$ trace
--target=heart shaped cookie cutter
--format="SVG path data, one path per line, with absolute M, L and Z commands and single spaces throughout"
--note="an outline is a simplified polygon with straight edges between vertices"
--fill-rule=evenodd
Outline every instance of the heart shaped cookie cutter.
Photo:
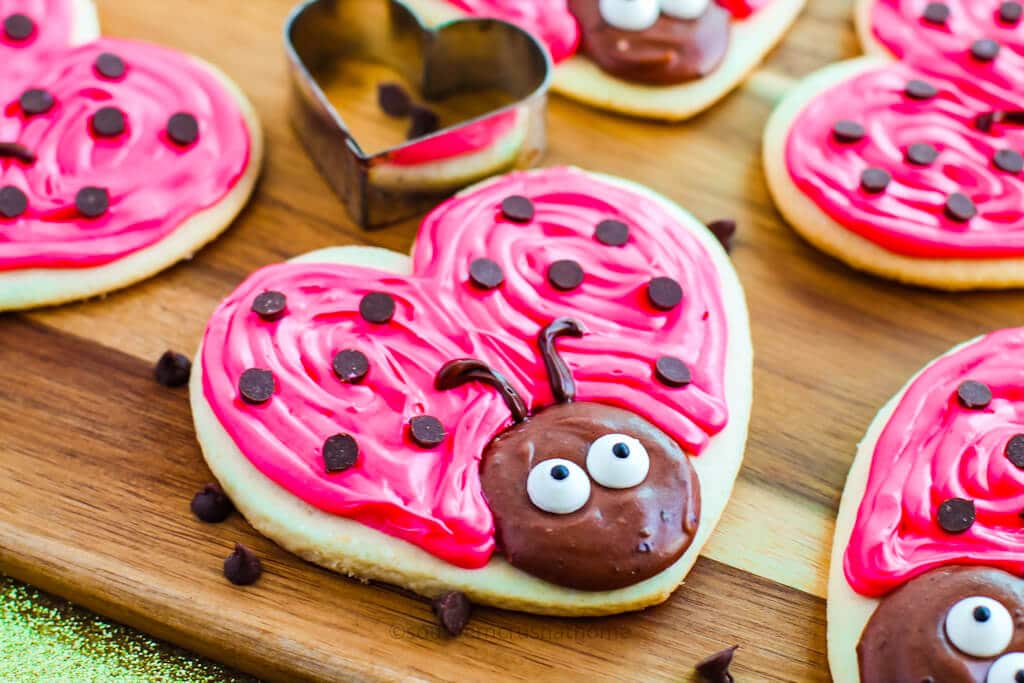
M 298 6 L 288 19 L 285 30 L 286 49 L 291 63 L 292 97 L 291 119 L 304 146 L 345 204 L 352 218 L 364 228 L 378 227 L 423 212 L 456 191 L 489 176 L 536 163 L 544 151 L 547 92 L 553 68 L 546 49 L 528 33 L 509 23 L 491 19 L 462 19 L 431 30 L 400 0 L 311 0 Z M 497 92 L 510 104 L 376 154 L 366 154 L 314 75 L 326 66 L 341 67 L 354 60 L 370 61 L 394 70 L 430 102 L 472 93 Z

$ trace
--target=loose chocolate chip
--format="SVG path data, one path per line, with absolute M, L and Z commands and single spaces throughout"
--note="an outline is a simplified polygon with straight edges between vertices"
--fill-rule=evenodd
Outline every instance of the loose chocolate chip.
M 986 408 L 991 402 L 993 397 L 990 388 L 986 385 L 980 382 L 972 380 L 967 380 L 960 384 L 957 390 L 957 397 L 961 405 L 965 408 L 974 410 Z
M 723 246 L 727 252 L 731 252 L 733 244 L 733 240 L 737 232 L 737 224 L 735 220 L 729 219 L 721 219 L 707 224 L 707 227 Z
M 709 683 L 734 683 L 734 678 L 729 671 L 734 655 L 739 646 L 736 645 L 714 654 L 704 659 L 694 667 L 700 677 Z
M 106 52 L 100 54 L 94 62 L 94 67 L 97 73 L 103 77 L 109 79 L 116 79 L 121 78 L 124 74 L 126 69 L 125 64 L 119 56 L 112 53 Z
M 905 90 L 905 94 L 912 99 L 919 100 L 927 100 L 937 96 L 937 89 L 931 84 L 925 81 L 917 79 L 913 79 L 907 82 Z
M 239 381 L 239 390 L 242 398 L 245 402 L 256 405 L 264 403 L 272 397 L 276 389 L 276 382 L 271 371 L 262 369 L 250 368 L 243 372 Z
M 922 166 L 926 166 L 931 164 L 937 159 L 939 152 L 933 145 L 926 143 L 914 143 L 909 146 L 906 153 L 906 157 L 907 161 L 915 165 Z
M 46 113 L 54 106 L 55 102 L 51 94 L 44 90 L 34 88 L 25 91 L 19 98 L 19 103 L 23 113 L 27 116 L 32 116 Z
M 647 289 L 647 295 L 650 302 L 654 307 L 664 311 L 668 311 L 674 309 L 681 301 L 683 297 L 683 292 L 681 287 L 677 281 L 668 277 L 655 277 L 650 282 Z
M 930 2 L 925 8 L 923 18 L 930 23 L 938 25 L 944 25 L 948 20 L 950 13 L 949 7 L 945 3 L 939 2 Z
M 436 418 L 432 416 L 423 415 L 413 417 L 410 422 L 410 432 L 413 439 L 421 448 L 433 448 L 443 443 L 446 437 L 446 432 L 442 423 Z
M 358 460 L 359 448 L 355 438 L 349 434 L 337 434 L 325 440 L 322 450 L 326 473 L 335 473 L 347 470 L 354 466 Z
M 993 159 L 995 166 L 999 169 L 1006 172 L 1015 174 L 1024 171 L 1024 156 L 1014 150 L 1004 149 L 996 152 Z
M 243 586 L 254 584 L 260 577 L 262 573 L 262 566 L 258 557 L 248 548 L 240 543 L 236 543 L 234 551 L 225 561 L 223 567 L 224 576 L 233 584 Z
M 125 121 L 123 113 L 118 109 L 114 107 L 103 107 L 94 113 L 91 120 L 91 128 L 94 134 L 100 137 L 115 137 L 121 135 L 125 129 Z
M 180 112 L 171 116 L 168 122 L 166 130 L 169 139 L 176 144 L 183 147 L 193 144 L 199 138 L 199 125 L 197 120 L 192 114 Z
M 1008 441 L 1005 451 L 1005 455 L 1013 465 L 1020 469 L 1024 469 L 1024 434 L 1017 434 Z
M 109 195 L 107 190 L 103 188 L 91 187 L 87 187 L 82 189 L 76 194 L 75 203 L 78 210 L 82 215 L 88 218 L 96 218 L 106 213 L 109 207 Z
M 354 384 L 361 382 L 368 375 L 369 365 L 368 358 L 361 351 L 349 349 L 351 350 L 344 350 L 335 355 L 332 364 L 333 370 L 336 376 L 342 381 Z
M 595 237 L 599 242 L 608 246 L 623 246 L 628 242 L 629 236 L 629 228 L 627 224 L 621 221 L 609 219 L 601 222 L 596 226 Z
M 208 483 L 193 498 L 189 507 L 194 515 L 200 520 L 207 523 L 219 523 L 225 521 L 235 509 L 233 504 L 218 484 L 214 483 Z
M 7 16 L 4 21 L 4 30 L 7 38 L 13 41 L 24 41 L 32 35 L 35 29 L 35 24 L 29 17 L 23 14 L 18 13 Z
M 27 147 L 18 143 L 4 142 L 0 142 L 0 158 L 11 158 L 16 159 L 24 163 L 29 164 L 33 163 L 36 159 L 35 154 Z
M 835 123 L 833 127 L 833 135 L 837 141 L 846 144 L 857 142 L 864 138 L 866 132 L 863 126 L 856 122 L 848 120 L 840 120 Z
M 891 175 L 883 169 L 877 168 L 869 168 L 864 170 L 861 176 L 861 186 L 867 193 L 876 194 L 885 190 L 891 181 Z
M 18 188 L 13 186 L 0 187 L 0 216 L 10 219 L 16 218 L 21 215 L 27 210 L 28 202 L 27 196 Z
M 954 193 L 948 197 L 945 207 L 945 213 L 949 219 L 959 222 L 967 222 L 977 215 L 977 208 L 971 199 L 962 193 Z
M 971 47 L 971 54 L 975 59 L 985 62 L 989 62 L 995 59 L 1000 51 L 1000 44 L 994 40 L 985 38 L 974 41 Z
M 287 306 L 287 298 L 285 294 L 277 291 L 264 291 L 255 297 L 250 309 L 265 321 L 273 321 L 279 319 L 285 313 Z
M 663 356 L 658 358 L 655 364 L 655 373 L 658 380 L 663 384 L 670 387 L 682 387 L 688 385 L 691 381 L 691 371 L 685 362 L 678 358 L 669 356 Z
M 449 635 L 457 636 L 462 633 L 469 621 L 472 613 L 472 603 L 463 592 L 454 591 L 443 594 L 432 602 L 432 609 L 437 617 L 440 624 Z
M 1002 2 L 1000 7 L 999 16 L 1000 20 L 1006 23 L 1013 24 L 1018 23 L 1024 15 L 1024 6 L 1020 2 L 1012 1 Z
M 514 195 L 506 198 L 502 201 L 501 208 L 503 216 L 510 221 L 521 223 L 528 223 L 533 219 L 535 211 L 534 206 L 531 200 L 522 196 Z
M 165 387 L 179 387 L 188 383 L 192 364 L 188 357 L 183 354 L 168 350 L 163 353 L 154 367 L 154 380 Z
M 396 303 L 392 296 L 386 293 L 380 292 L 371 292 L 363 297 L 360 303 L 359 308 L 361 316 L 368 322 L 378 324 L 388 323 L 392 318 L 396 309 Z
M 955 534 L 964 532 L 972 526 L 976 516 L 974 501 L 957 498 L 952 498 L 943 502 L 939 507 L 937 513 L 938 522 L 942 529 L 949 533 Z
M 440 120 L 438 114 L 432 110 L 428 108 L 420 106 L 414 106 L 411 113 L 411 121 L 409 129 L 407 133 L 407 138 L 411 140 L 429 135 L 437 131 L 440 126 Z
M 504 275 L 501 266 L 496 262 L 487 258 L 476 258 L 470 265 L 470 280 L 476 287 L 487 290 L 495 288 L 501 285 L 504 281 Z
M 551 264 L 547 272 L 547 276 L 550 283 L 553 287 L 561 291 L 570 291 L 576 288 L 583 282 L 584 276 L 584 272 L 581 266 L 575 261 L 566 259 L 557 261 Z
M 382 111 L 387 115 L 398 118 L 409 116 L 412 110 L 413 102 L 411 97 L 407 91 L 399 84 L 395 83 L 383 83 L 378 85 L 378 103 Z

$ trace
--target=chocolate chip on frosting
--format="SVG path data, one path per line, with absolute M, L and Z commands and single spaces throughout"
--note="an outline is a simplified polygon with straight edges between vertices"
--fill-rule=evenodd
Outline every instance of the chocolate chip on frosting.
M 926 6 L 922 17 L 928 22 L 937 25 L 943 25 L 947 22 L 950 15 L 950 9 L 944 2 L 929 2 Z
M 443 424 L 435 417 L 427 415 L 414 416 L 410 421 L 410 433 L 414 441 L 422 448 L 433 448 L 443 443 L 447 435 Z
M 949 219 L 959 222 L 966 222 L 977 216 L 977 209 L 973 201 L 968 197 L 961 193 L 954 193 L 948 197 L 945 207 L 945 213 Z
M 695 670 L 702 679 L 708 683 L 734 683 L 734 678 L 729 671 L 734 655 L 739 646 L 736 645 L 716 653 L 707 657 L 701 661 L 695 666 Z
M 655 364 L 655 374 L 658 380 L 664 385 L 675 388 L 686 386 L 691 382 L 691 373 L 690 369 L 685 362 L 678 358 L 670 356 L 663 356 L 658 358 Z
M 464 593 L 455 591 L 445 593 L 432 601 L 432 609 L 437 617 L 440 624 L 449 635 L 456 636 L 460 635 L 469 622 L 472 612 L 472 604 Z
M 650 302 L 655 308 L 664 311 L 668 311 L 674 309 L 682 300 L 683 296 L 683 292 L 681 287 L 677 281 L 668 277 L 655 277 L 649 283 L 647 289 L 647 295 Z
M 609 219 L 601 222 L 596 226 L 595 233 L 595 238 L 604 245 L 617 247 L 625 245 L 629 239 L 629 228 L 627 224 L 618 220 Z
M 80 214 L 87 218 L 96 218 L 106 213 L 109 207 L 109 195 L 107 190 L 103 188 L 93 187 L 87 187 L 80 190 L 76 195 L 75 204 Z
M 365 354 L 357 350 L 351 349 L 341 351 L 335 355 L 332 364 L 333 370 L 336 376 L 342 381 L 354 384 L 361 382 L 368 375 L 369 365 L 369 361 Z
M 192 364 L 189 358 L 183 354 L 169 350 L 164 352 L 158 360 L 153 371 L 154 380 L 163 386 L 174 388 L 186 385 L 190 378 Z
M 55 102 L 53 97 L 49 92 L 37 88 L 33 88 L 25 91 L 19 98 L 19 103 L 23 113 L 27 116 L 33 116 L 46 113 L 54 106 Z
M 10 219 L 16 218 L 20 216 L 27 210 L 28 202 L 28 198 L 19 188 L 12 186 L 0 187 L 0 216 Z
M 95 112 L 91 119 L 91 128 L 94 134 L 100 137 L 115 137 L 121 135 L 124 131 L 126 126 L 123 113 L 115 107 L 103 107 Z
M 496 288 L 504 282 L 504 274 L 500 265 L 496 262 L 488 258 L 481 257 L 473 260 L 470 266 L 470 281 L 478 288 L 487 290 Z
M 962 533 L 971 527 L 975 521 L 976 516 L 975 505 L 973 501 L 959 498 L 952 498 L 943 502 L 939 507 L 937 513 L 937 519 L 941 528 L 947 532 L 953 534 Z
M 584 276 L 584 272 L 581 266 L 575 261 L 566 259 L 557 261 L 551 264 L 547 273 L 548 280 L 553 287 L 561 291 L 570 291 L 576 288 L 583 282 Z
M 354 466 L 358 460 L 359 450 L 358 444 L 353 436 L 349 434 L 337 434 L 325 440 L 322 451 L 326 473 L 335 473 L 347 470 Z
M 126 68 L 125 64 L 121 58 L 117 55 L 109 52 L 99 54 L 94 63 L 94 67 L 97 73 L 103 77 L 112 80 L 120 78 L 124 75 Z
M 263 404 L 271 398 L 276 389 L 276 382 L 271 371 L 262 369 L 250 368 L 243 372 L 239 380 L 239 391 L 243 400 L 250 404 Z
M 235 508 L 233 504 L 219 485 L 215 483 L 208 483 L 193 498 L 190 505 L 190 509 L 199 520 L 211 524 L 223 522 L 231 515 Z
M 848 120 L 840 120 L 835 123 L 833 127 L 833 135 L 836 140 L 841 143 L 848 144 L 860 141 L 865 137 L 866 132 L 863 126 L 856 122 Z
M 7 38 L 13 41 L 19 42 L 28 39 L 33 33 L 35 29 L 35 25 L 31 18 L 21 13 L 16 13 L 6 17 L 4 21 L 4 31 Z
M 707 227 L 723 246 L 727 252 L 731 251 L 733 244 L 733 240 L 737 232 L 737 224 L 735 220 L 729 219 L 720 219 L 707 224 Z
M 888 186 L 891 181 L 891 176 L 886 170 L 878 168 L 868 168 L 863 171 L 861 175 L 861 187 L 867 192 L 871 194 L 875 194 L 883 192 Z
M 1016 174 L 1024 171 L 1024 156 L 1014 150 L 1008 149 L 1003 149 L 996 152 L 993 158 L 994 165 L 1000 170 L 1010 173 Z
M 360 303 L 359 308 L 361 316 L 368 322 L 376 324 L 383 324 L 389 322 L 394 315 L 396 308 L 396 304 L 394 299 L 391 295 L 381 292 L 371 292 L 363 297 Z
M 251 307 L 252 311 L 265 321 L 273 321 L 282 317 L 286 310 L 287 306 L 287 298 L 285 294 L 277 291 L 264 291 L 255 297 Z
M 535 211 L 534 206 L 531 200 L 522 196 L 514 195 L 506 198 L 502 201 L 501 210 L 505 218 L 511 221 L 521 223 L 528 223 L 533 219 Z
M 1015 24 L 1019 22 L 1024 14 L 1024 5 L 1016 1 L 1006 1 L 1001 4 L 999 12 L 999 17 L 1002 22 L 1010 24 Z
M 1009 440 L 1005 449 L 1005 454 L 1008 460 L 1015 466 L 1020 469 L 1024 469 L 1024 434 L 1017 434 Z
M 971 47 L 971 54 L 975 59 L 985 62 L 989 62 L 995 59 L 999 54 L 1001 47 L 999 43 L 994 40 L 987 38 L 982 38 L 974 42 Z
M 908 146 L 906 154 L 906 160 L 912 164 L 920 166 L 927 166 L 933 163 L 937 159 L 939 152 L 933 145 L 926 143 L 915 143 Z
M 967 380 L 960 384 L 957 390 L 957 396 L 958 400 L 963 407 L 969 409 L 984 409 L 989 405 L 993 397 L 990 389 L 986 384 L 972 380 Z
M 199 125 L 197 119 L 191 114 L 183 112 L 179 112 L 171 116 L 168 122 L 166 130 L 169 139 L 176 144 L 183 147 L 193 144 L 199 138 Z
M 937 89 L 931 84 L 926 81 L 918 79 L 910 79 L 905 88 L 905 94 L 912 99 L 919 100 L 927 100 L 933 98 L 937 95 Z
M 262 573 L 262 564 L 258 557 L 247 547 L 237 542 L 234 551 L 225 561 L 223 567 L 223 574 L 232 584 L 243 586 L 254 584 L 260 577 Z

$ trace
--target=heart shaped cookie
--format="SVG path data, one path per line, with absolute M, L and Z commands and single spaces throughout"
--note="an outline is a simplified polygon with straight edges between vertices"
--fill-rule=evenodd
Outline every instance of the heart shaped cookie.
M 241 209 L 254 184 L 262 155 L 258 121 L 244 97 L 222 73 L 197 59 L 164 48 L 125 40 L 96 39 L 71 47 L 89 36 L 96 20 L 79 0 L 0 3 L 6 33 L 0 41 L 4 76 L 0 90 L 0 310 L 52 304 L 102 293 L 140 280 L 188 256 L 224 229 Z
M 542 613 L 573 615 L 605 614 L 640 608 L 665 600 L 685 576 L 722 513 L 742 458 L 750 406 L 751 349 L 742 291 L 723 249 L 702 225 L 664 198 L 634 184 L 565 167 L 507 175 L 467 190 L 439 207 L 424 220 L 411 258 L 365 246 L 332 249 L 262 269 L 222 303 L 209 322 L 192 378 L 191 395 L 197 431 L 208 465 L 254 527 L 305 559 L 356 577 L 386 581 L 431 596 L 456 589 L 483 603 Z
M 1021 87 L 1024 83 L 1024 42 L 1015 3 L 1002 1 L 929 3 L 921 1 L 875 0 L 862 2 L 858 12 L 863 42 L 876 55 L 833 65 L 807 78 L 788 95 L 770 119 L 765 136 L 765 165 L 770 187 L 782 213 L 809 242 L 857 268 L 906 282 L 944 289 L 1017 287 L 1024 284 L 1024 119 Z
M 544 40 L 557 64 L 553 86 L 560 93 L 599 108 L 639 117 L 677 121 L 687 119 L 703 111 L 734 89 L 764 58 L 786 32 L 804 6 L 804 0 L 556 0 L 403 0 L 434 24 L 465 15 L 500 18 L 523 26 Z

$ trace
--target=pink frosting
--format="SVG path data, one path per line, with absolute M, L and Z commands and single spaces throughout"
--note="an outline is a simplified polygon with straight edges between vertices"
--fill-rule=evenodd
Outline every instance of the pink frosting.
M 0 87 L 5 92 L 10 88 L 25 81 L 37 70 L 39 61 L 43 53 L 64 49 L 72 43 L 73 13 L 73 0 L 0 0 L 0 27 L 5 19 L 14 14 L 21 14 L 29 17 L 35 24 L 35 30 L 30 37 L 22 41 L 13 41 L 0 29 L 0 71 L 4 75 Z
M 391 163 L 402 166 L 410 166 L 450 159 L 461 156 L 480 152 L 493 145 L 500 144 L 504 137 L 514 130 L 523 110 L 518 107 L 490 115 L 451 130 L 442 131 L 421 141 L 408 144 L 397 149 L 389 154 L 387 160 Z
M 433 389 L 434 375 L 449 360 L 475 356 L 507 376 L 534 411 L 553 403 L 547 377 L 535 343 L 538 330 L 557 316 L 573 316 L 589 329 L 584 339 L 563 339 L 557 344 L 578 382 L 578 399 L 627 407 L 659 425 L 690 451 L 698 454 L 728 421 L 724 384 L 727 332 L 719 277 L 702 244 L 657 202 L 574 169 L 558 168 L 536 173 L 514 173 L 443 204 L 424 220 L 413 255 L 413 276 L 405 277 L 354 266 L 292 263 L 268 267 L 254 274 L 218 308 L 207 329 L 203 349 L 204 394 L 218 419 L 251 463 L 283 488 L 316 508 L 349 518 L 416 545 L 453 564 L 468 568 L 484 566 L 495 548 L 493 519 L 479 488 L 478 464 L 486 444 L 511 422 L 508 409 L 493 389 L 474 383 L 448 392 Z M 338 433 L 354 434 L 360 446 L 360 459 L 353 469 L 326 475 L 321 449 L 326 438 Z M 253 367 L 274 371 L 277 391 L 267 403 L 255 407 L 239 400 L 239 375 Z M 646 300 L 646 285 L 655 275 L 676 277 L 686 294 L 681 304 L 668 313 L 655 310 Z M 341 383 L 330 370 L 333 356 L 346 348 L 359 350 L 369 358 L 369 373 L 359 385 Z M 410 441 L 407 426 L 412 416 L 432 415 L 442 421 L 449 437 L 439 447 L 424 450 Z M 651 365 L 662 355 L 678 356 L 691 366 L 693 384 L 671 389 L 655 381 Z M 547 283 L 546 270 L 554 260 L 574 258 L 585 270 L 584 284 L 570 292 L 558 292 Z M 365 322 L 357 311 L 364 294 L 375 291 L 388 292 L 398 303 L 392 321 L 382 325 Z M 468 282 L 469 264 L 484 256 L 499 263 L 506 279 L 498 289 L 483 291 Z M 276 322 L 266 322 L 249 310 L 255 297 L 265 290 L 280 291 L 288 297 L 287 313 Z M 514 194 L 532 198 L 537 215 L 529 224 L 510 223 L 500 215 L 501 201 Z M 594 227 L 605 218 L 627 222 L 631 240 L 621 248 L 603 245 L 594 238 Z
M 1024 432 L 1024 327 L 996 332 L 934 363 L 914 381 L 889 420 L 875 447 L 867 487 L 845 556 L 845 573 L 852 588 L 865 596 L 878 597 L 932 568 L 953 564 L 999 567 L 1019 576 L 1024 574 L 1024 522 L 1019 515 L 1024 508 L 1024 472 L 1013 465 L 1004 453 L 1009 439 Z M 951 497 L 974 501 L 978 520 L 965 532 L 953 535 L 942 530 L 936 520 L 936 508 Z M 986 409 L 972 411 L 959 405 L 957 389 L 966 379 L 982 382 L 991 389 L 994 399 Z

